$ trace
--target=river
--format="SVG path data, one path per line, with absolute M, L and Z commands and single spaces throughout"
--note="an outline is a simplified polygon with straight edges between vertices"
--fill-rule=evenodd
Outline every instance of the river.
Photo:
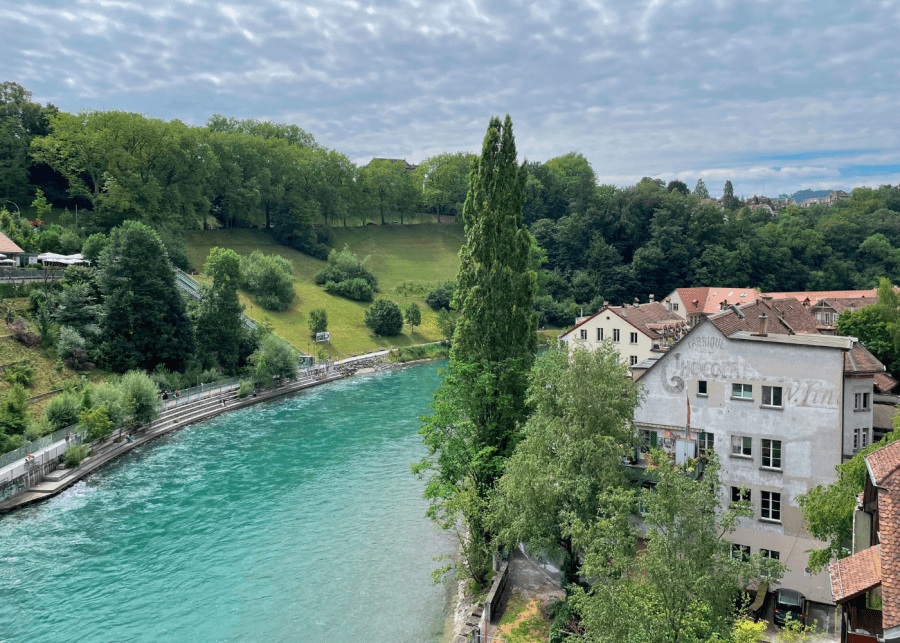
M 454 544 L 424 519 L 423 483 L 410 473 L 409 464 L 426 453 L 417 431 L 439 381 L 437 365 L 431 362 L 397 372 L 355 377 L 225 415 L 177 432 L 135 450 L 50 501 L 0 517 L 0 643 L 324 642 L 389 643 L 440 641 L 446 614 L 447 586 L 431 584 L 432 557 L 451 551 Z

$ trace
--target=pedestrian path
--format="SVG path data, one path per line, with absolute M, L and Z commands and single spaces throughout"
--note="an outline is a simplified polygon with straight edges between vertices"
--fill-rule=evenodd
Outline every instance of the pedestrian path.
M 239 399 L 234 391 L 217 396 L 201 399 L 162 411 L 157 420 L 134 430 L 126 440 L 116 443 L 113 438 L 92 443 L 93 455 L 85 459 L 78 468 L 52 471 L 39 483 L 21 493 L 0 502 L 0 513 L 8 512 L 55 496 L 112 460 L 147 442 L 187 425 L 276 397 L 343 378 L 345 374 L 336 372 L 314 371 L 288 383 L 258 391 L 255 395 Z

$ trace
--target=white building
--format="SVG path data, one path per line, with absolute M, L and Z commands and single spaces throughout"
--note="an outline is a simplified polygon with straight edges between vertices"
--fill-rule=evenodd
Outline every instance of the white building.
M 688 329 L 688 324 L 677 315 L 670 312 L 659 302 L 651 301 L 651 303 L 620 306 L 605 306 L 597 313 L 589 317 L 579 318 L 573 328 L 561 334 L 559 340 L 566 343 L 570 351 L 580 346 L 594 352 L 605 341 L 610 341 L 621 357 L 623 363 L 630 366 L 636 365 L 681 337 Z
M 719 456 L 724 492 L 723 503 L 748 497 L 754 506 L 754 517 L 741 519 L 737 529 L 730 537 L 739 553 L 761 551 L 789 566 L 780 586 L 799 590 L 812 601 L 833 604 L 827 571 L 814 575 L 807 574 L 808 550 L 824 546 L 807 533 L 796 497 L 819 484 L 826 485 L 836 480 L 835 467 L 872 441 L 873 376 L 885 369 L 855 338 L 813 334 L 792 334 L 769 301 L 761 301 L 702 319 L 687 336 L 648 367 L 639 380 L 647 394 L 635 414 L 635 425 L 647 445 L 656 445 L 677 454 L 679 459 L 713 449 Z M 690 436 L 685 430 L 690 411 Z

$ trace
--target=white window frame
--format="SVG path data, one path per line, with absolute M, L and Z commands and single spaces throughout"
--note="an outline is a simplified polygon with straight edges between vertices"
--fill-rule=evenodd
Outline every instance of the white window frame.
M 746 501 L 747 502 L 752 502 L 752 493 L 750 489 L 746 487 L 731 486 L 731 503 Z
M 750 555 L 750 545 L 742 545 L 735 543 L 731 543 L 731 557 L 735 559 L 739 559 L 745 562 L 749 561 Z
M 738 435 L 733 435 L 731 439 L 731 453 L 732 457 L 741 458 L 752 459 L 753 455 L 752 450 L 752 438 L 748 436 Z
M 587 329 L 580 329 L 580 339 L 584 341 L 588 340 L 587 339 Z
M 783 388 L 780 386 L 774 386 L 762 385 L 762 406 L 770 408 L 783 408 Z M 775 397 L 778 398 L 776 403 Z
M 630 344 L 637 344 L 638 342 L 638 333 L 636 332 L 631 332 L 630 335 Z
M 760 491 L 760 519 L 765 521 L 781 523 L 781 492 Z
M 782 441 L 765 438 L 761 439 L 761 467 L 764 468 L 778 470 L 782 470 L 783 452 L 783 448 Z M 777 447 L 777 457 L 773 454 Z M 767 449 L 769 453 L 767 454 Z
M 763 558 L 778 561 L 780 561 L 780 551 L 774 550 L 762 549 L 761 547 L 760 552 Z
M 637 365 L 638 361 L 638 357 L 634 355 L 630 355 L 630 365 L 633 366 Z
M 751 384 L 736 382 L 732 382 L 732 399 L 741 400 L 753 400 L 753 385 Z
M 620 343 L 620 330 L 615 328 L 613 330 L 613 342 L 616 343 Z
M 853 451 L 864 449 L 868 446 L 868 428 L 858 428 L 854 429 L 853 442 Z
M 597 331 L 597 341 L 603 341 L 603 328 L 598 326 Z
M 710 452 L 714 451 L 714 440 L 715 436 L 712 432 L 700 431 L 698 439 L 698 448 L 703 451 Z
M 871 410 L 871 395 L 867 392 L 859 392 L 854 394 L 854 411 L 866 411 Z
M 673 310 L 678 311 L 679 309 L 679 304 L 677 303 L 673 303 L 672 306 L 673 306 Z
M 708 396 L 708 384 L 706 380 L 698 380 L 698 386 L 697 395 L 703 397 Z

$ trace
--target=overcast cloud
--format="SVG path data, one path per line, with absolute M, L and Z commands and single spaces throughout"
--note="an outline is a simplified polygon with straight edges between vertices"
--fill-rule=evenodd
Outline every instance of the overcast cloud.
M 15 81 L 63 109 L 121 109 L 200 125 L 213 113 L 294 123 L 362 164 L 374 156 L 405 158 L 413 163 L 439 152 L 478 149 L 491 114 L 512 114 L 520 157 L 543 161 L 574 149 L 590 161 L 602 182 L 628 186 L 644 176 L 682 179 L 692 187 L 701 175 L 715 196 L 730 177 L 738 194 L 753 195 L 900 182 L 897 112 L 900 101 L 900 1 L 815 2 L 702 0 L 487 2 L 472 0 L 313 1 L 264 0 L 215 3 L 186 0 L 153 3 L 144 0 L 0 1 L 0 16 L 5 24 L 0 79 Z

